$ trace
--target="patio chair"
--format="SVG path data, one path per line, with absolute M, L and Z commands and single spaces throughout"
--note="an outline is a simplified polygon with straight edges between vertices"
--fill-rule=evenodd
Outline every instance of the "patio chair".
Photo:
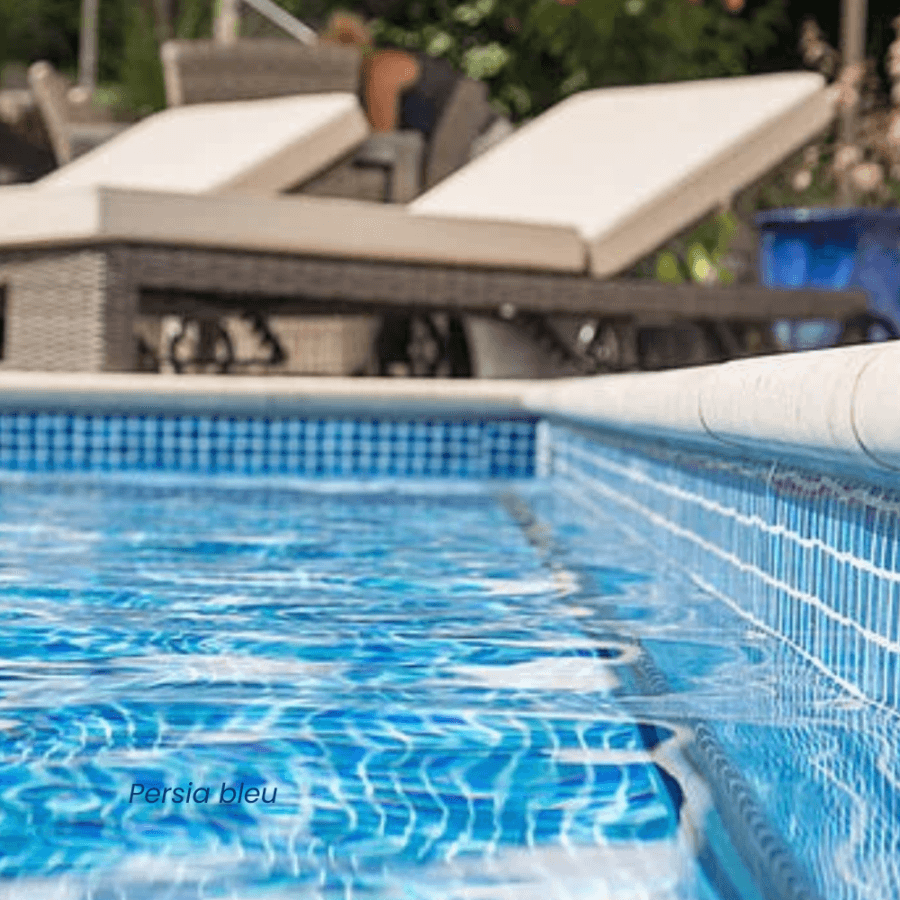
M 215 102 L 261 99 L 298 94 L 314 94 L 330 92 L 357 93 L 362 59 L 355 48 L 321 42 L 313 46 L 282 38 L 244 39 L 225 44 L 214 40 L 169 40 L 162 45 L 161 52 L 167 103 L 169 107 Z
M 89 94 L 75 85 L 46 61 L 37 61 L 28 68 L 28 83 L 42 116 L 58 166 L 62 166 L 115 136 L 128 127 L 128 123 L 115 121 L 111 111 L 93 104 Z
M 356 48 L 321 43 L 311 46 L 279 38 L 244 38 L 229 44 L 208 40 L 171 40 L 161 48 L 168 106 L 334 91 L 357 92 L 360 80 L 361 56 Z M 416 132 L 373 135 L 350 156 L 302 187 L 302 192 L 315 195 L 406 202 L 468 162 L 474 142 L 497 117 L 489 103 L 486 85 L 469 78 L 460 78 L 426 146 Z
M 135 367 L 135 321 L 139 315 L 179 315 L 211 320 L 238 313 L 279 314 L 454 313 L 502 321 L 569 315 L 612 321 L 724 322 L 764 325 L 778 319 L 851 318 L 866 310 L 863 293 L 773 290 L 750 285 L 715 288 L 609 279 L 813 136 L 834 116 L 835 99 L 817 76 L 802 73 L 720 82 L 589 92 L 566 101 L 407 206 L 298 196 L 194 195 L 83 186 L 78 189 L 10 188 L 0 193 L 0 285 L 4 285 L 7 323 L 3 367 L 36 369 L 127 370 Z M 614 149 L 607 158 L 572 148 L 572 132 L 581 116 L 582 137 L 589 140 L 599 109 L 604 132 L 631 119 L 633 129 L 646 128 L 644 116 L 654 104 L 688 132 L 632 150 L 640 160 L 610 171 L 607 163 L 628 150 L 625 141 L 607 141 Z M 547 148 L 547 124 L 556 121 L 558 141 Z M 484 194 L 462 201 L 473 184 L 480 184 Z M 512 192 L 515 179 L 530 190 Z M 656 168 L 661 161 L 669 167 L 664 178 Z

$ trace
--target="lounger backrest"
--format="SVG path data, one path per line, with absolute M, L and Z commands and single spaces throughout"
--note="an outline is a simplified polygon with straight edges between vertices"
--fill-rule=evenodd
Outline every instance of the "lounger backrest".
M 201 104 L 164 110 L 146 118 L 112 140 L 40 181 L 41 188 L 67 188 L 101 186 L 189 193 L 278 193 L 310 178 L 358 147 L 366 138 L 369 128 L 356 96 L 351 93 L 328 93 L 226 103 Z
M 260 99 L 300 94 L 333 92 L 356 92 L 359 84 L 361 57 L 355 48 L 321 43 L 309 47 L 287 38 L 240 39 L 230 45 L 208 40 L 174 40 L 166 42 L 161 49 L 167 102 L 171 106 L 223 101 Z

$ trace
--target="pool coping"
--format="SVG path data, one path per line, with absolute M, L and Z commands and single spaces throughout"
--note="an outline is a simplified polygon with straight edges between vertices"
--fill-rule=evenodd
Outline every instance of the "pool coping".
M 636 373 L 548 380 L 483 380 L 186 375 L 157 374 L 0 372 L 0 409 L 65 409 L 92 412 L 135 407 L 135 400 L 149 412 L 201 411 L 214 414 L 294 415 L 325 411 L 379 417 L 480 414 L 501 417 L 562 418 L 655 440 L 685 442 L 728 453 L 765 454 L 768 458 L 833 464 L 880 476 L 900 470 L 900 397 L 892 380 L 900 370 L 900 341 L 757 358 L 658 373 Z

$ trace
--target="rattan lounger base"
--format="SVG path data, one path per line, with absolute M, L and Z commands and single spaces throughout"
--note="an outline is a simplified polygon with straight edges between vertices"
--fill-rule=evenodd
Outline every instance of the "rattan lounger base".
M 2 369 L 90 371 L 129 371 L 136 367 L 135 323 L 139 314 L 211 317 L 249 310 L 277 314 L 376 312 L 394 309 L 467 312 L 508 316 L 516 313 L 573 314 L 619 320 L 768 322 L 780 319 L 829 318 L 843 321 L 866 312 L 865 293 L 802 290 L 778 291 L 752 286 L 713 288 L 698 286 L 667 287 L 653 283 L 599 280 L 590 276 L 377 261 L 351 260 L 255 251 L 113 242 L 8 251 L 0 254 L 0 287 L 6 304 Z

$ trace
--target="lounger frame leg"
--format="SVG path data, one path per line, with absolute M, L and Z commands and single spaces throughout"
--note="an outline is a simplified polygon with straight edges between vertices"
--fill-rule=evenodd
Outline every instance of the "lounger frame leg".
M 124 261 L 116 249 L 74 248 L 54 251 L 28 251 L 0 257 L 0 280 L 5 296 L 5 318 L 3 358 L 0 365 L 3 369 L 84 371 L 127 371 L 135 368 L 137 349 L 134 328 L 138 305 L 138 291 L 128 278 Z

